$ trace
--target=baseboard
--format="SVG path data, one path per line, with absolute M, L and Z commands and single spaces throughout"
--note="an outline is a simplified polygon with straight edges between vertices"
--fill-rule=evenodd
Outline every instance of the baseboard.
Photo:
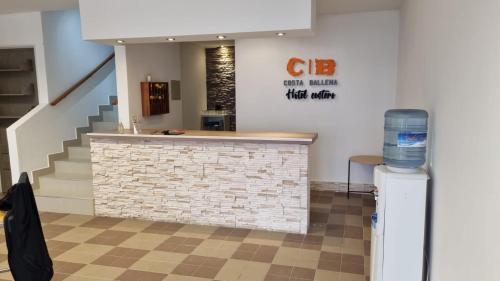
M 311 190 L 322 191 L 347 192 L 347 183 L 333 182 L 311 181 Z M 350 190 L 356 192 L 369 192 L 373 190 L 374 188 L 375 187 L 371 184 L 367 184 L 351 183 L 350 186 Z

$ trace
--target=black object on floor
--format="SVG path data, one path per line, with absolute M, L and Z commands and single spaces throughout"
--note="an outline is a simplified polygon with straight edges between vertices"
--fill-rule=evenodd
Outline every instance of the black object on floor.
M 8 260 L 11 273 L 15 280 L 24 281 L 50 281 L 53 275 L 53 265 L 47 249 L 33 191 L 27 173 L 23 172 L 20 177 L 19 182 L 11 187 L 4 198 L 0 199 L 0 210 L 8 211 L 4 218 L 4 227 L 8 253 Z

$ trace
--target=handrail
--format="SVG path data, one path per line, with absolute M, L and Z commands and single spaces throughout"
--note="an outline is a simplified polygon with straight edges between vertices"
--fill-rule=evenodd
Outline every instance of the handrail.
M 113 52 L 111 55 L 110 55 L 102 62 L 90 72 L 85 76 L 68 89 L 62 94 L 50 103 L 53 106 L 57 105 L 60 102 L 74 91 L 89 79 L 97 72 L 107 63 L 113 59 L 115 55 Z

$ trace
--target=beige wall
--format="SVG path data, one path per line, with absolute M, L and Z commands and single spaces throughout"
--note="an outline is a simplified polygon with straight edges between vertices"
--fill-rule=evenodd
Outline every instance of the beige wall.
M 383 140 L 384 112 L 395 106 L 396 91 L 399 11 L 384 11 L 333 16 L 319 16 L 314 37 L 298 38 L 289 37 L 279 38 L 244 39 L 236 40 L 236 109 L 238 130 L 298 131 L 317 132 L 319 136 L 315 144 L 311 146 L 311 179 L 315 181 L 336 182 L 347 182 L 347 163 L 350 156 L 358 154 L 382 154 Z M 333 100 L 288 100 L 285 95 L 288 89 L 283 86 L 283 80 L 292 78 L 285 69 L 290 57 L 299 57 L 304 59 L 327 58 L 335 59 L 337 63 L 335 78 L 340 83 L 335 87 L 307 87 L 309 91 L 323 89 L 333 90 L 338 96 Z M 372 167 L 353 165 L 351 180 L 356 183 L 373 183 Z M 324 79 L 320 76 L 306 76 L 301 76 L 307 84 L 309 78 Z
M 117 83 L 119 105 L 119 114 L 120 120 L 126 128 L 130 125 L 130 120 L 133 116 L 137 116 L 140 122 L 140 126 L 144 128 L 157 128 L 161 129 L 176 128 L 182 128 L 182 100 L 177 100 L 173 101 L 170 94 L 170 112 L 166 114 L 147 117 L 142 117 L 142 110 L 140 82 L 146 81 L 146 77 L 149 73 L 152 77 L 153 82 L 170 82 L 172 80 L 180 80 L 181 75 L 180 54 L 180 46 L 176 43 L 158 43 L 154 44 L 133 44 L 115 48 L 116 55 Z
M 399 74 L 397 104 L 402 107 L 418 107 L 427 109 L 431 115 L 431 150 L 429 164 L 433 182 L 431 188 L 432 199 L 431 208 L 431 238 L 430 267 L 432 281 L 500 280 L 500 240 L 498 236 L 500 229 L 498 222 L 500 215 L 500 178 L 497 174 L 500 170 L 500 55 L 500 2 L 496 0 L 466 1 L 447 0 L 405 0 L 401 14 Z
M 207 99 L 206 80 L 205 46 L 195 43 L 181 43 L 181 91 L 183 119 L 183 125 L 185 129 L 200 129 L 201 111 L 207 109 L 206 103 Z

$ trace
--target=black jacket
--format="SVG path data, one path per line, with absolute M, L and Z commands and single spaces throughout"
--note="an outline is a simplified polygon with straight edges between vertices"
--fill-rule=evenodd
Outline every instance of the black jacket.
M 4 218 L 4 226 L 8 252 L 8 260 L 10 269 L 13 276 L 16 281 L 47 281 L 51 280 L 53 273 L 52 261 L 49 255 L 45 241 L 32 188 L 29 182 L 27 174 L 23 173 L 18 183 L 11 187 L 5 197 L 0 200 L 0 210 L 8 211 Z

